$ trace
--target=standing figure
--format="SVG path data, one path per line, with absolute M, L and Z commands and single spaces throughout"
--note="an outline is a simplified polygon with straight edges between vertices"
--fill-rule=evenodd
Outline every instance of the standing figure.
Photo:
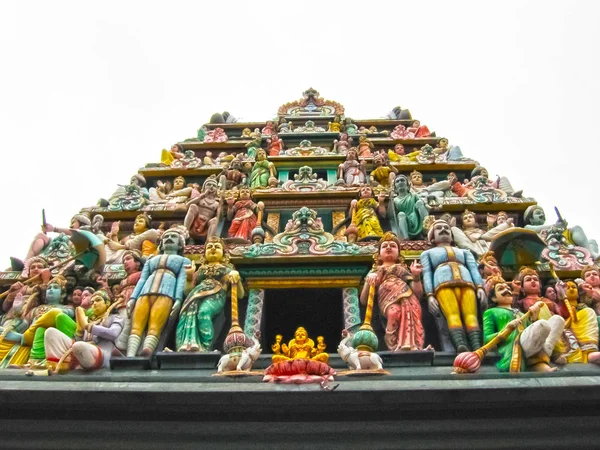
M 502 372 L 519 372 L 529 368 L 535 371 L 544 372 L 551 372 L 558 369 L 550 366 L 550 360 L 555 346 L 559 340 L 563 331 L 565 323 L 564 319 L 557 315 L 551 317 L 546 320 L 540 316 L 540 309 L 544 306 L 540 300 L 528 308 L 530 315 L 528 320 L 522 321 L 523 313 L 512 307 L 513 295 L 511 288 L 500 276 L 494 274 L 490 292 L 493 307 L 485 311 L 483 318 L 484 342 L 487 343 L 496 337 L 498 333 L 507 327 L 513 330 L 511 334 L 497 346 L 497 350 L 501 357 L 496 366 Z
M 115 298 L 115 302 L 119 302 L 114 307 L 123 320 L 123 331 L 119 337 L 115 344 L 119 350 L 126 351 L 127 345 L 127 340 L 131 330 L 131 320 L 126 307 L 137 284 L 141 277 L 144 260 L 141 254 L 135 250 L 128 250 L 123 254 L 122 263 L 127 276 L 119 283 L 120 293 Z
M 374 146 L 370 139 L 367 138 L 366 135 L 362 135 L 359 137 L 358 150 L 358 156 L 362 158 L 367 157 L 371 157 L 372 155 L 372 151 L 374 148 Z
M 261 133 L 261 135 L 265 135 L 269 136 L 273 135 L 275 131 L 273 121 L 267 121 L 266 126 L 262 128 Z
M 487 300 L 478 266 L 471 252 L 452 246 L 452 237 L 450 225 L 442 220 L 436 220 L 432 225 L 428 234 L 428 240 L 435 248 L 424 251 L 420 257 L 423 268 L 423 276 L 425 292 L 428 298 L 428 306 L 431 314 L 438 316 L 442 313 L 447 322 L 451 339 L 458 353 L 469 351 L 466 336 L 467 334 L 473 351 L 482 345 L 480 328 L 477 316 L 477 299 L 483 311 L 487 308 Z
M 212 236 L 216 231 L 218 223 L 220 209 L 219 208 L 221 202 L 217 196 L 218 183 L 213 174 L 204 183 L 202 189 L 202 193 L 198 196 L 190 200 L 187 204 L 189 208 L 184 219 L 184 225 L 192 237 L 208 236 Z
M 398 236 L 402 239 L 418 239 L 421 235 L 423 231 L 423 219 L 428 216 L 429 212 L 422 199 L 416 194 L 411 191 L 410 181 L 406 175 L 401 174 L 396 176 L 394 183 L 394 191 L 395 195 L 391 203 L 394 208 L 390 208 L 394 215 L 393 219 L 395 219 L 398 229 Z
M 339 115 L 335 115 L 333 122 L 329 122 L 328 125 L 328 132 L 340 132 L 341 128 L 341 120 Z
M 227 199 L 228 208 L 227 213 L 227 219 L 232 221 L 228 233 L 229 238 L 239 238 L 247 241 L 251 241 L 252 232 L 257 224 L 257 218 L 258 212 L 264 205 L 261 201 L 257 204 L 252 201 L 250 188 L 246 186 L 241 186 L 239 192 L 239 200 L 235 201 L 233 196 Z
M 358 134 L 358 127 L 353 123 L 352 119 L 347 117 L 345 120 L 343 130 L 347 135 L 354 135 Z
M 269 152 L 269 156 L 279 156 L 284 147 L 284 143 L 282 139 L 278 137 L 278 134 L 274 134 L 270 136 L 272 137 L 268 139 L 267 138 L 267 143 Z
M 225 304 L 227 291 L 230 284 L 236 284 L 238 298 L 244 297 L 244 291 L 239 274 L 229 262 L 229 257 L 225 252 L 224 242 L 219 238 L 214 236 L 207 240 L 205 247 L 205 253 L 196 275 L 197 286 L 189 293 L 181 309 L 176 335 L 176 348 L 178 352 L 199 352 L 212 350 L 214 337 L 213 318 L 221 312 Z
M 333 141 L 333 147 L 332 152 L 342 155 L 346 155 L 353 142 L 353 139 L 348 137 L 348 133 L 341 133 L 340 138 Z
M 391 351 L 401 351 L 422 350 L 424 345 L 424 330 L 422 324 L 422 314 L 419 300 L 422 296 L 423 292 L 420 276 L 422 271 L 422 266 L 416 262 L 411 265 L 410 271 L 402 261 L 399 253 L 400 241 L 393 233 L 388 232 L 380 239 L 377 261 L 372 270 L 367 276 L 361 295 L 361 303 L 366 304 L 369 293 L 369 286 L 376 286 L 379 309 L 387 320 L 385 339 L 386 347 Z
M 373 197 L 373 189 L 368 185 L 363 185 L 360 189 L 360 199 L 356 200 L 352 200 L 350 208 L 351 226 L 346 230 L 346 234 L 350 236 L 354 234 L 356 239 L 361 240 L 369 238 L 380 238 L 384 235 L 377 214 L 384 218 L 386 214 L 386 209 L 384 201 L 386 194 L 379 194 L 377 200 Z
M 163 234 L 159 246 L 159 254 L 151 258 L 144 266 L 140 279 L 131 295 L 128 305 L 129 310 L 133 309 L 132 316 L 132 327 L 127 346 L 127 357 L 136 357 L 142 338 L 142 333 L 147 332 L 140 356 L 149 357 L 153 354 L 169 315 L 176 316 L 183 298 L 186 281 L 186 273 L 185 266 L 191 265 L 191 261 L 182 255 L 186 239 L 178 230 L 170 229 Z
M 353 185 L 363 185 L 366 181 L 366 164 L 364 160 L 358 161 L 358 154 L 355 148 L 350 148 L 347 152 L 345 162 L 339 165 L 337 173 L 338 183 L 343 183 L 348 186 Z
M 256 157 L 256 161 L 254 164 L 249 178 L 250 182 L 250 187 L 255 188 L 265 188 L 274 182 L 276 183 L 276 172 L 274 164 L 268 161 L 266 153 L 264 149 L 260 148 L 257 152 Z
M 232 160 L 228 167 L 224 169 L 219 178 L 219 185 L 218 187 L 222 190 L 230 190 L 239 185 L 246 184 L 247 180 L 247 176 L 242 170 L 242 161 L 236 158 Z

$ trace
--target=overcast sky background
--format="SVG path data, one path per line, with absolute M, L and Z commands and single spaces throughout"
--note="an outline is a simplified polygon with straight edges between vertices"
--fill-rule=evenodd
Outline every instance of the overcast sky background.
M 357 119 L 381 117 L 397 104 L 410 109 L 413 116 L 487 167 L 490 175 L 508 175 L 515 188 L 536 199 L 545 208 L 548 220 L 556 220 L 552 207 L 556 204 L 570 224 L 583 226 L 589 236 L 600 239 L 598 188 L 599 166 L 597 128 L 600 118 L 600 35 L 598 2 L 554 1 L 451 2 L 447 1 L 370 2 L 157 2 L 153 1 L 53 2 L 4 1 L 0 5 L 0 134 L 2 173 L 0 268 L 8 266 L 8 256 L 23 257 L 41 224 L 41 209 L 46 208 L 47 221 L 57 226 L 68 226 L 71 215 L 111 193 L 147 162 L 159 162 L 161 149 L 193 135 L 213 112 L 227 110 L 241 120 L 265 120 L 274 116 L 279 105 L 299 98 L 305 89 L 312 86 L 324 97 L 344 104 L 347 116 Z

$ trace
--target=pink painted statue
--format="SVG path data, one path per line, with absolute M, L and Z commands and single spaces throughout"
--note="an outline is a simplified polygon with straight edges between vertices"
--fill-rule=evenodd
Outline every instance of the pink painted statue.
M 204 142 L 207 143 L 215 143 L 224 142 L 228 141 L 228 137 L 225 132 L 222 128 L 215 128 L 207 133 L 204 138 Z
M 282 139 L 277 136 L 279 135 L 275 134 L 272 134 L 270 139 L 267 139 L 268 148 L 269 154 L 269 156 L 279 156 L 280 152 L 282 151 L 284 147 L 284 143 Z M 264 133 L 264 128 L 263 130 L 263 135 Z

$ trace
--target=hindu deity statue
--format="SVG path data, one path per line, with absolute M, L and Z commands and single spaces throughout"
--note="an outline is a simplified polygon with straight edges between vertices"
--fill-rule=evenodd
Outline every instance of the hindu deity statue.
M 332 152 L 337 154 L 346 155 L 353 142 L 353 139 L 348 137 L 347 133 L 341 133 L 340 138 L 333 141 L 333 147 Z
M 415 261 L 409 268 L 403 263 L 400 254 L 400 240 L 392 233 L 386 232 L 379 242 L 378 251 L 373 268 L 366 278 L 366 282 L 361 293 L 361 303 L 366 304 L 369 293 L 369 286 L 375 286 L 377 294 L 379 309 L 386 319 L 385 343 L 389 351 L 401 351 L 422 350 L 424 345 L 424 330 L 422 324 L 422 314 L 419 300 L 422 296 L 423 290 L 420 276 L 422 271 L 422 266 Z
M 151 203 L 159 203 L 169 205 L 173 207 L 185 208 L 185 204 L 190 198 L 192 191 L 191 187 L 186 186 L 185 178 L 181 176 L 177 176 L 173 181 L 172 187 L 169 182 L 165 183 L 161 181 L 157 182 L 157 188 L 150 188 L 149 193 Z
M 363 185 L 366 181 L 366 164 L 364 160 L 359 161 L 358 154 L 355 148 L 350 148 L 347 153 L 345 162 L 339 165 L 337 173 L 338 183 L 342 183 L 348 186 L 353 185 Z
M 500 233 L 515 225 L 510 222 L 504 222 L 486 231 L 479 228 L 475 214 L 468 210 L 465 210 L 462 215 L 462 229 L 456 227 L 452 227 L 452 232 L 454 241 L 459 248 L 470 250 L 478 257 L 480 257 L 489 251 L 490 244 L 493 238 Z
M 390 138 L 398 140 L 403 139 L 412 139 L 415 137 L 414 133 L 410 133 L 406 128 L 404 125 L 400 124 L 396 126 L 390 134 Z
M 161 230 L 151 228 L 151 216 L 144 212 L 136 217 L 133 227 L 133 233 L 118 241 L 119 222 L 114 222 L 106 242 L 107 263 L 111 264 L 113 263 L 120 262 L 125 251 L 130 250 L 138 250 L 145 257 L 155 254 L 157 247 L 157 242 L 160 236 Z
M 216 128 L 212 130 L 207 132 L 207 133 L 204 137 L 204 142 L 207 143 L 213 143 L 226 142 L 228 141 L 228 137 L 225 132 L 222 128 Z
M 267 121 L 266 126 L 261 130 L 261 134 L 264 135 L 270 136 L 274 134 L 275 133 L 275 129 L 273 121 Z
M 343 130 L 348 136 L 357 135 L 358 133 L 358 127 L 354 124 L 352 119 L 348 117 L 346 117 L 344 123 Z
M 409 128 L 407 128 L 407 132 L 414 135 L 414 138 L 426 138 L 431 136 L 431 132 L 429 130 L 427 126 L 423 125 L 420 124 L 420 121 L 416 120 L 415 120 Z
M 281 151 L 284 149 L 284 144 L 283 139 L 279 138 L 277 134 L 272 134 L 271 138 L 267 139 L 267 143 L 269 152 L 269 156 L 279 156 Z
M 590 252 L 594 260 L 598 259 L 600 255 L 597 242 L 589 239 L 583 229 L 579 226 L 568 227 L 567 222 L 563 219 L 559 219 L 556 225 L 560 226 L 564 230 L 563 234 L 569 244 L 585 248 Z M 548 233 L 553 226 L 552 224 L 546 224 L 546 218 L 544 210 L 540 205 L 534 205 L 527 208 L 524 214 L 524 218 L 525 228 L 532 230 L 539 234 L 546 241 Z
M 382 153 L 377 153 L 373 158 L 373 163 L 375 167 L 370 174 L 370 179 L 371 183 L 375 186 L 379 186 L 388 190 L 392 184 L 395 177 L 398 171 L 395 167 L 391 166 L 387 160 L 386 155 Z
M 407 176 L 403 174 L 398 174 L 394 181 L 394 195 L 391 204 L 390 212 L 393 214 L 392 220 L 396 222 L 398 232 L 398 236 L 402 239 L 417 239 L 421 237 L 423 230 L 423 220 L 427 217 L 429 213 L 428 209 L 422 199 L 416 194 L 412 192 L 410 182 Z
M 242 167 L 242 161 L 236 158 L 232 160 L 228 167 L 223 169 L 223 171 L 220 175 L 219 180 L 219 188 L 223 190 L 230 190 L 242 184 L 246 184 L 247 180 L 247 175 L 243 172 Z
M 244 128 L 240 137 L 245 139 L 249 139 L 253 137 L 251 135 L 252 131 L 250 128 L 249 128 Z
M 471 180 L 465 184 L 465 188 L 469 191 L 473 191 L 482 187 L 488 187 L 493 189 L 497 189 L 505 193 L 509 197 L 519 198 L 522 197 L 522 190 L 515 191 L 507 177 L 499 175 L 495 181 L 489 180 L 489 174 L 486 168 L 481 166 L 476 166 L 471 173 Z
M 600 270 L 595 266 L 585 266 L 581 272 L 581 280 L 579 281 L 579 285 L 582 291 L 582 302 L 594 309 L 597 315 L 600 315 Z
M 249 178 L 250 182 L 250 187 L 255 188 L 265 188 L 274 183 L 275 184 L 277 183 L 275 167 L 273 163 L 268 161 L 265 150 L 261 148 L 257 151 L 256 160 L 254 164 Z
M 210 237 L 215 234 L 218 223 L 221 202 L 217 195 L 218 184 L 216 176 L 212 175 L 205 180 L 200 195 L 192 199 L 187 203 L 188 209 L 184 221 L 184 225 L 192 237 L 196 238 L 202 236 Z
M 558 295 L 561 300 L 558 306 L 559 314 L 566 320 L 563 339 L 557 343 L 555 350 L 569 363 L 591 363 L 600 364 L 600 353 L 598 349 L 599 330 L 597 316 L 594 310 L 590 308 L 584 303 L 580 302 L 578 286 L 574 281 L 568 281 L 566 282 L 558 281 L 556 285 Z
M 307 120 L 304 126 L 296 127 L 294 131 L 296 133 L 311 133 L 323 132 L 327 131 L 323 128 L 315 125 L 314 121 L 310 120 Z
M 321 352 L 315 345 L 314 341 L 309 337 L 305 328 L 299 326 L 294 334 L 294 338 L 290 340 L 288 344 L 282 343 L 279 349 L 279 344 L 276 343 L 272 348 L 277 349 L 272 358 L 273 363 L 277 363 L 297 359 L 312 360 L 327 363 L 329 359 L 329 355 L 325 352 Z
M 534 269 L 526 267 L 522 267 L 515 278 L 512 282 L 512 288 L 516 301 L 515 303 L 524 313 L 533 305 L 539 301 L 543 302 L 545 306 L 541 308 L 542 318 L 549 318 L 551 315 L 560 313 L 555 302 L 548 298 L 541 296 L 541 282 L 538 274 Z
M 136 174 L 131 177 L 129 185 L 120 185 L 111 196 L 108 200 L 102 199 L 98 201 L 99 206 L 106 207 L 110 210 L 136 210 L 148 203 L 149 195 L 148 189 L 146 187 L 146 181 L 143 175 L 139 174 Z
M 389 160 L 393 162 L 410 162 L 410 159 L 406 157 L 404 145 L 400 143 L 399 143 L 395 145 L 393 150 L 389 149 L 387 153 L 388 157 Z
M 77 308 L 75 320 L 67 316 L 61 315 L 57 316 L 57 320 L 69 324 L 67 333 L 58 328 L 50 328 L 46 330 L 44 337 L 44 344 L 46 351 L 46 359 L 49 367 L 56 370 L 69 370 L 78 366 L 85 370 L 96 370 L 102 368 L 108 368 L 111 355 L 116 347 L 115 343 L 123 331 L 123 319 L 111 305 L 112 300 L 107 291 L 99 290 L 92 296 L 91 313 L 89 317 L 81 306 Z
M 428 234 L 428 240 L 435 248 L 424 251 L 420 257 L 423 268 L 423 277 L 424 289 L 428 299 L 429 312 L 435 316 L 443 315 L 447 322 L 451 339 L 458 353 L 468 351 L 467 336 L 472 349 L 476 349 L 482 346 L 480 325 L 478 321 L 477 300 L 482 310 L 487 309 L 487 300 L 478 266 L 471 252 L 452 246 L 452 235 L 450 226 L 446 221 L 436 220 L 432 225 Z
M 290 122 L 288 123 L 286 119 L 282 117 L 279 121 L 277 128 L 277 133 L 281 134 L 282 133 L 289 133 L 293 131 L 292 123 Z
M 195 156 L 195 152 L 192 150 L 185 150 L 183 157 L 175 160 L 170 164 L 170 168 L 187 169 L 192 169 L 201 167 L 203 165 L 214 165 L 211 157 L 212 153 L 208 150 L 206 154 L 203 161 Z
M 439 141 L 434 149 L 433 148 L 433 153 L 436 157 L 436 161 L 459 161 L 464 159 L 461 149 L 457 146 L 450 146 L 447 138 L 443 138 L 439 140 Z
M 499 276 L 494 274 L 491 285 L 490 294 L 490 302 L 492 307 L 484 312 L 483 317 L 484 343 L 488 343 L 506 328 L 512 330 L 511 334 L 498 345 L 497 350 L 501 357 L 496 366 L 502 372 L 520 372 L 528 369 L 541 372 L 549 372 L 556 371 L 557 367 L 551 367 L 550 362 L 555 346 L 560 340 L 565 324 L 564 319 L 558 314 L 545 319 L 539 313 L 544 304 L 540 301 L 534 303 L 527 308 L 528 318 L 522 312 L 512 307 L 513 301 L 513 295 L 510 285 Z
M 123 255 L 121 261 L 127 276 L 117 285 L 120 290 L 118 294 L 114 294 L 115 302 L 114 308 L 119 314 L 123 321 L 123 331 L 115 342 L 116 347 L 122 352 L 126 352 L 127 346 L 127 340 L 131 330 L 131 318 L 128 313 L 127 309 L 127 305 L 135 288 L 141 277 L 143 266 L 145 261 L 140 252 L 136 250 L 126 250 Z
M 176 316 L 183 300 L 186 281 L 186 266 L 191 266 L 191 261 L 183 255 L 185 236 L 177 229 L 169 229 L 162 235 L 159 246 L 159 254 L 149 259 L 144 266 L 141 277 L 129 299 L 128 308 L 132 313 L 132 327 L 127 346 L 127 357 L 136 357 L 145 330 L 146 334 L 142 347 L 141 356 L 149 357 L 153 354 L 165 325 L 170 315 Z
M 202 159 L 202 164 L 205 166 L 212 166 L 217 165 L 217 163 L 215 159 L 212 158 L 213 154 L 211 151 L 207 150 L 204 157 Z M 197 165 L 199 160 L 199 159 L 194 157 L 193 160 L 194 162 L 186 165 L 182 163 L 183 167 L 190 168 L 192 168 L 201 167 Z M 190 151 L 191 152 L 189 155 L 191 159 L 191 157 L 193 152 L 194 151 Z M 186 151 L 186 159 L 188 156 L 188 151 Z
M 374 148 L 374 146 L 370 139 L 368 139 L 365 135 L 361 135 L 359 138 L 358 149 L 358 156 L 363 158 L 365 157 L 369 157 L 372 155 L 372 151 Z
M 253 137 L 252 141 L 248 142 L 245 146 L 247 150 L 247 157 L 253 161 L 256 157 L 257 151 L 261 148 L 262 142 L 262 135 L 258 134 L 259 135 L 253 135 Z
M 173 144 L 169 150 L 163 149 L 161 155 L 161 164 L 167 166 L 171 166 L 172 163 L 178 159 L 184 158 L 184 147 L 180 144 Z
M 333 122 L 329 122 L 328 125 L 328 131 L 331 132 L 340 132 L 341 130 L 341 119 L 339 115 L 335 115 Z
M 372 188 L 368 185 L 364 185 L 360 187 L 360 198 L 357 200 L 352 200 L 350 208 L 351 224 L 346 231 L 349 239 L 356 239 L 360 241 L 367 239 L 380 239 L 383 235 L 383 231 L 377 216 L 386 217 L 385 194 L 381 193 L 378 196 L 377 201 L 374 197 Z
M 188 295 L 181 309 L 176 334 L 176 348 L 178 352 L 197 352 L 212 351 L 214 337 L 213 318 L 223 311 L 229 286 L 235 286 L 239 298 L 244 297 L 244 290 L 239 273 L 235 269 L 233 265 L 229 263 L 229 256 L 225 251 L 224 241 L 214 235 L 208 239 L 205 245 L 205 252 L 195 277 L 196 285 Z
M 226 199 L 228 207 L 227 212 L 227 218 L 232 222 L 228 232 L 229 238 L 238 238 L 247 241 L 251 241 L 252 232 L 257 224 L 257 219 L 258 211 L 264 207 L 263 202 L 255 203 L 252 201 L 250 188 L 246 186 L 241 186 L 239 190 L 239 201 L 232 196 Z

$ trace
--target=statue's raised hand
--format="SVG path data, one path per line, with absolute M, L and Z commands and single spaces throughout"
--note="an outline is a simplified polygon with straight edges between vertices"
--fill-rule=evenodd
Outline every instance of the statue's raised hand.
M 423 270 L 423 266 L 415 260 L 416 261 L 413 261 L 410 267 L 411 274 L 415 277 L 420 277 L 421 274 Z
M 238 283 L 240 280 L 240 276 L 238 271 L 234 270 L 232 270 L 228 275 L 228 280 L 233 284 Z
M 376 272 L 372 272 L 374 273 L 370 273 L 366 276 L 366 280 L 365 280 L 369 286 L 376 286 L 376 284 L 378 276 Z

